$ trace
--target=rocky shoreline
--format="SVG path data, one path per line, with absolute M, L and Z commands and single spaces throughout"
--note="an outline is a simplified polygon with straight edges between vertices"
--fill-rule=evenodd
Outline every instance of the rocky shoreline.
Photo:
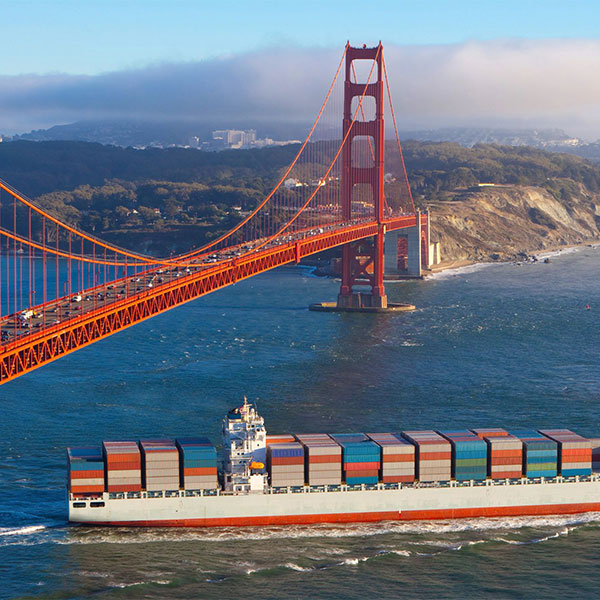
M 544 253 L 575 246 L 598 243 L 600 239 L 600 195 L 590 193 L 583 185 L 579 185 L 576 192 L 565 198 L 558 198 L 543 188 L 528 186 L 489 186 L 477 191 L 458 192 L 447 201 L 432 203 L 430 207 L 431 225 L 431 240 L 440 242 L 442 261 L 440 268 L 448 268 L 448 264 L 487 262 L 516 262 Z

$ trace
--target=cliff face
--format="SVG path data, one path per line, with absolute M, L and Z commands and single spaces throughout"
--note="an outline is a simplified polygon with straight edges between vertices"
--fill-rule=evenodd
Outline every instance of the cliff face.
M 588 192 L 583 185 L 577 185 L 575 191 L 566 198 L 559 198 L 542 188 L 525 186 L 495 186 L 457 195 L 452 199 L 434 203 L 430 206 L 431 222 L 431 241 L 440 241 L 443 261 L 467 260 L 482 261 L 511 259 L 521 252 L 530 254 L 551 248 L 600 240 L 600 195 Z

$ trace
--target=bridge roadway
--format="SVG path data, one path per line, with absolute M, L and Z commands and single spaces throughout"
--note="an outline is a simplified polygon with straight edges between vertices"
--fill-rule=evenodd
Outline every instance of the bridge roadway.
M 0 385 L 49 362 L 162 312 L 216 290 L 282 265 L 297 263 L 304 257 L 341 245 L 369 237 L 381 232 L 416 226 L 416 216 L 391 217 L 382 223 L 356 221 L 310 229 L 276 238 L 257 251 L 251 250 L 264 242 L 260 240 L 190 259 L 187 267 L 157 267 L 38 305 L 30 308 L 35 315 L 27 319 L 20 318 L 18 313 L 0 318 Z

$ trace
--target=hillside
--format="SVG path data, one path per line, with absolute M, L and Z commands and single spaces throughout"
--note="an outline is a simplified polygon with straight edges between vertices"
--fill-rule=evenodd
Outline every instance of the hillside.
M 441 242 L 442 257 L 445 262 L 458 260 L 481 261 L 513 259 L 520 253 L 534 254 L 542 250 L 568 245 L 600 241 L 600 196 L 589 192 L 583 185 L 571 185 L 572 189 L 568 197 L 541 187 L 527 186 L 487 187 L 477 191 L 459 193 L 452 199 L 435 202 L 430 206 L 432 222 L 432 239 Z
M 132 249 L 164 255 L 197 246 L 231 227 L 268 194 L 297 151 L 297 146 L 213 153 L 189 149 L 141 150 L 81 142 L 22 142 L 0 143 L 0 177 L 69 223 Z M 599 239 L 596 214 L 600 212 L 600 166 L 575 156 L 548 152 L 539 149 L 482 144 L 467 148 L 455 143 L 407 141 L 402 147 L 416 207 L 432 210 L 433 238 L 441 240 L 444 259 L 490 260 L 491 255 L 501 259 L 554 246 Z M 385 169 L 398 177 L 402 171 L 399 158 L 390 142 Z M 317 143 L 310 153 L 316 162 L 324 165 Z M 3 203 L 0 216 L 5 223 L 10 211 L 9 203 Z M 385 188 L 389 204 L 394 205 L 393 184 Z M 39 238 L 39 223 L 33 222 L 33 234 Z M 496 186 L 478 189 L 479 183 L 492 183 Z

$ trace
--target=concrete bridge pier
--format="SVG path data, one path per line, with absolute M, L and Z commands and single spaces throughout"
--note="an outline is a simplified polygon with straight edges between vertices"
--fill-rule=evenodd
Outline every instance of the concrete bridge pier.
M 420 212 L 417 212 L 417 224 L 412 227 L 386 233 L 384 247 L 384 277 L 388 279 L 405 278 L 420 278 L 423 274 L 423 269 L 429 266 L 428 256 L 430 244 L 429 239 L 429 219 L 424 220 Z

